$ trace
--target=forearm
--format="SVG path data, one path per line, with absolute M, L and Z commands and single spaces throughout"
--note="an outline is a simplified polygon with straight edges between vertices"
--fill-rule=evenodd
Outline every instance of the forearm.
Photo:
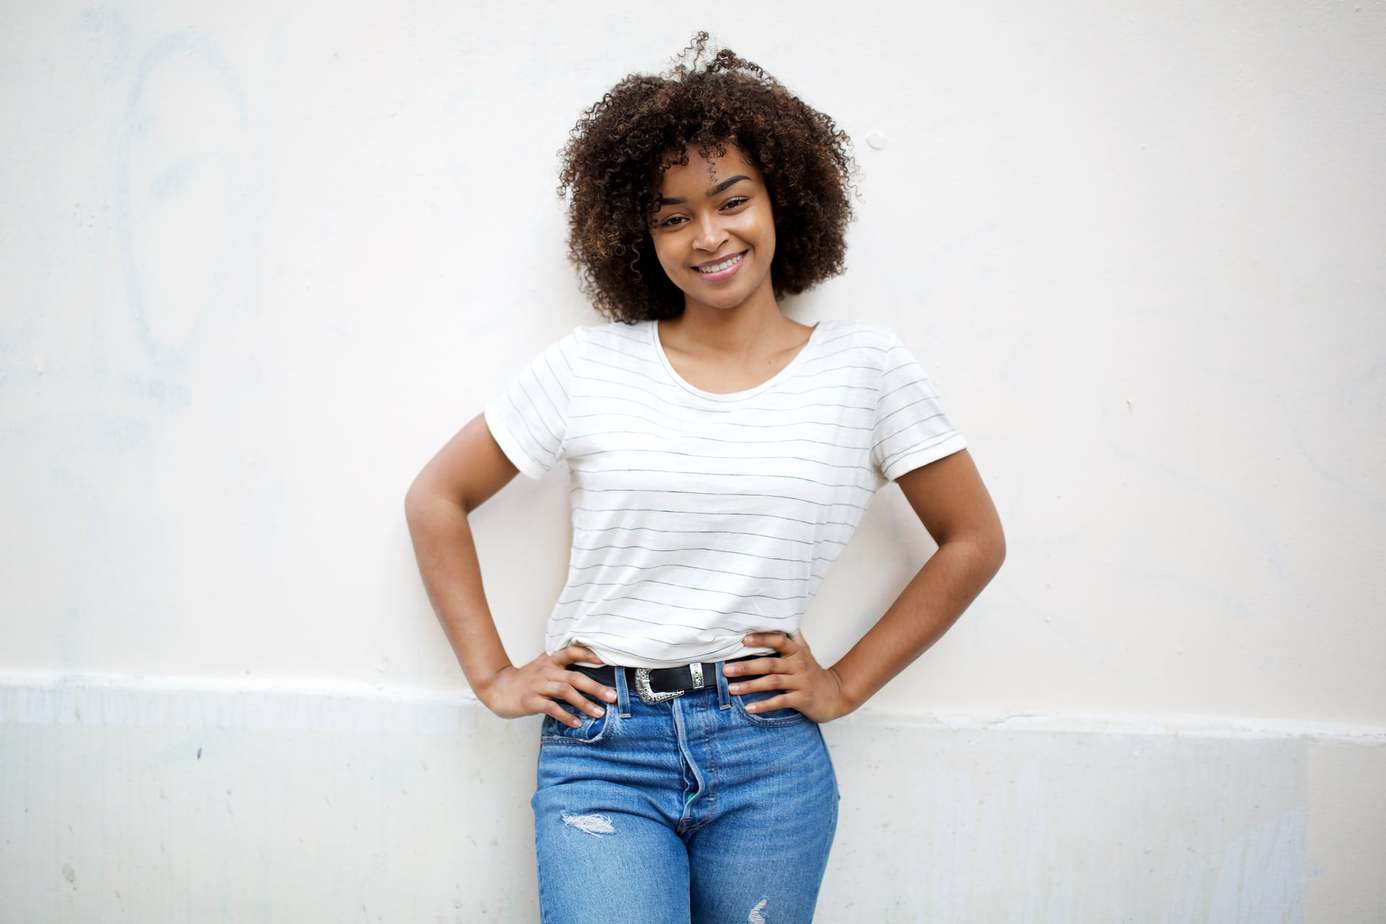
M 411 495 L 406 501 L 406 517 L 420 573 L 432 606 L 472 689 L 479 694 L 501 670 L 512 665 L 505 651 L 485 597 L 478 557 L 466 511 L 459 505 L 437 495 Z
M 851 710 L 859 707 L 936 642 L 954 623 L 999 570 L 1003 554 L 980 542 L 965 540 L 944 542 L 929 559 L 878 621 L 831 669 L 837 675 Z

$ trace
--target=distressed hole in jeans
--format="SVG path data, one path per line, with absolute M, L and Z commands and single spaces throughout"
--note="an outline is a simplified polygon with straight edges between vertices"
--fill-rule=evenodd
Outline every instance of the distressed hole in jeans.
M 582 815 L 569 814 L 565 812 L 561 816 L 564 823 L 588 834 L 599 837 L 608 834 L 614 834 L 614 829 L 611 820 L 608 816 L 598 814 Z
M 762 912 L 768 902 L 768 898 L 762 898 L 751 910 L 748 917 L 748 924 L 766 924 L 766 919 Z

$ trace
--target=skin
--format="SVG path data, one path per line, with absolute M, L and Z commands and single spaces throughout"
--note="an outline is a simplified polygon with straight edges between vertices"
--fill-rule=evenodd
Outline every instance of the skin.
M 784 317 L 773 295 L 771 268 L 777 242 L 772 203 L 762 175 L 734 144 L 726 145 L 726 156 L 703 158 L 694 144 L 686 147 L 687 164 L 670 167 L 660 185 L 660 197 L 684 201 L 663 203 L 649 223 L 655 252 L 666 275 L 684 292 L 685 306 L 682 316 L 658 322 L 661 344 L 680 375 L 695 386 L 714 393 L 743 390 L 769 378 L 789 362 L 806 343 L 812 328 Z M 730 280 L 713 281 L 698 272 L 694 266 L 744 252 L 740 268 Z
M 807 340 L 810 328 L 784 317 L 773 295 L 770 270 L 776 241 L 772 207 L 762 175 L 730 142 L 725 157 L 703 158 L 695 146 L 688 147 L 688 165 L 671 167 L 661 180 L 660 196 L 684 201 L 664 204 L 651 220 L 651 236 L 662 268 L 686 296 L 681 317 L 660 322 L 657 330 L 669 360 L 687 381 L 709 392 L 732 392 L 762 383 L 790 361 Z M 897 483 L 938 548 L 873 627 L 831 668 L 819 664 L 802 632 L 746 635 L 747 646 L 774 648 L 775 654 L 723 666 L 727 676 L 753 676 L 749 681 L 730 681 L 732 693 L 777 690 L 781 694 L 745 707 L 764 711 L 791 707 L 822 724 L 855 710 L 945 633 L 999 569 L 1006 553 L 1000 520 L 967 449 L 899 476 Z M 567 666 L 576 661 L 602 663 L 593 650 L 573 645 L 516 667 L 508 659 L 488 607 L 467 515 L 518 475 L 478 413 L 425 465 L 406 493 L 406 515 L 426 591 L 473 690 L 494 713 L 507 719 L 540 712 L 572 726 L 581 724 L 558 705 L 559 700 L 598 716 L 603 709 L 586 697 L 614 703 L 616 691 Z M 715 283 L 700 276 L 693 265 L 745 251 L 742 268 L 729 280 Z M 737 175 L 746 177 L 709 197 L 708 190 Z

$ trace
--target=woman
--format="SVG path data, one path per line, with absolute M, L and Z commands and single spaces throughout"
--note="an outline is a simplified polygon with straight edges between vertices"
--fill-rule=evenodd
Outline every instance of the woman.
M 537 785 L 533 800 L 542 920 L 568 922 L 810 921 L 836 827 L 839 790 L 820 725 L 853 711 L 941 636 L 997 571 L 1005 554 L 1002 527 L 964 444 L 916 358 L 891 330 L 844 318 L 803 325 L 782 315 L 778 302 L 842 271 L 851 162 L 845 134 L 754 65 L 723 49 L 702 69 L 677 66 L 672 77 L 629 76 L 584 114 L 565 149 L 560 193 L 571 188 L 569 249 L 587 293 L 609 324 L 579 327 L 546 348 L 429 462 L 409 490 L 408 518 L 424 582 L 453 648 L 479 698 L 500 717 L 542 714 Z M 490 617 L 466 516 L 519 473 L 538 479 L 562 457 L 571 469 L 573 548 L 567 583 L 548 619 L 545 652 L 520 667 L 509 662 Z M 802 615 L 876 492 L 891 480 L 899 485 L 940 548 L 878 623 L 836 665 L 821 666 L 799 628 Z M 695 38 L 695 65 L 708 38 Z

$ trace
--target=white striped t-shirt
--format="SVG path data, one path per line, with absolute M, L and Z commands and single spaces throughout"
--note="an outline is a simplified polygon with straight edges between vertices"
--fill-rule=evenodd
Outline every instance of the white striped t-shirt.
M 572 546 L 566 584 L 548 619 L 545 646 L 550 654 L 572 643 L 588 646 L 608 664 L 665 667 L 774 651 L 742 643 L 743 635 L 757 631 L 796 631 L 827 570 L 850 540 L 876 491 L 900 475 L 966 447 L 920 363 L 892 330 L 854 320 L 831 319 L 819 321 L 806 344 L 783 370 L 756 387 L 722 395 L 701 390 L 679 377 L 660 344 L 653 321 L 580 326 L 548 346 L 486 403 L 483 416 L 496 441 L 522 474 L 537 480 L 562 458 L 569 467 Z

